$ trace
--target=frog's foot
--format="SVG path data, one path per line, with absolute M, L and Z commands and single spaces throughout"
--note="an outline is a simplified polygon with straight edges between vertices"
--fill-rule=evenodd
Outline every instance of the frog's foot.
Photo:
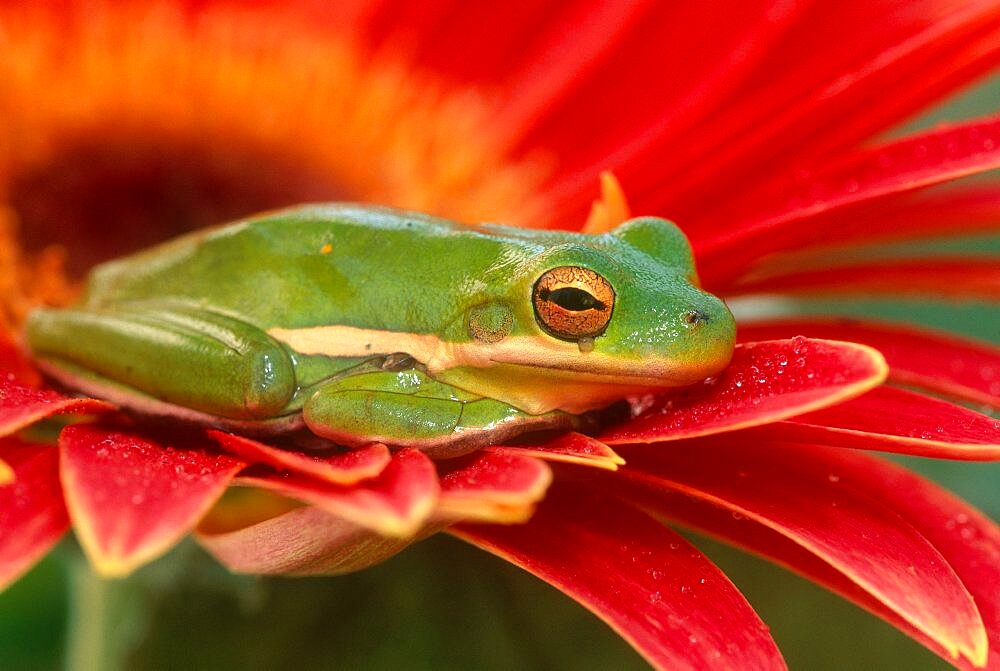
M 434 380 L 420 370 L 379 371 L 333 380 L 323 385 L 306 401 L 303 413 L 306 425 L 313 433 L 346 446 L 359 446 L 375 441 L 402 447 L 415 447 L 438 459 L 458 456 L 483 446 L 502 442 L 527 431 L 574 428 L 579 418 L 557 411 L 537 415 L 531 415 L 499 401 L 477 396 Z

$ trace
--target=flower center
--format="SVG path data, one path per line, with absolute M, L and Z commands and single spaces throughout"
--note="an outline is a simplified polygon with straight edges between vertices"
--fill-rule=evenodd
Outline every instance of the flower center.
M 547 170 L 536 160 L 511 161 L 490 131 L 490 104 L 481 92 L 453 88 L 440 79 L 416 70 L 401 56 L 367 54 L 334 27 L 283 11 L 256 12 L 229 5 L 184 11 L 164 5 L 144 3 L 82 3 L 78 8 L 0 10 L 0 206 L 19 227 L 20 244 L 31 251 L 61 244 L 74 277 L 95 263 L 202 226 L 219 223 L 261 210 L 316 200 L 355 200 L 426 211 L 466 221 L 531 222 L 525 204 Z

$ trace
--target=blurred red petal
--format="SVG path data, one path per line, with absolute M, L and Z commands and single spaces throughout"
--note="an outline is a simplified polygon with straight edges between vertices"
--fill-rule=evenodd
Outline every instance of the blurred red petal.
M 753 67 L 739 79 L 741 87 L 714 98 L 709 109 L 700 108 L 695 124 L 669 124 L 655 131 L 634 120 L 614 136 L 616 153 L 594 159 L 594 166 L 561 170 L 563 175 L 577 171 L 593 181 L 598 169 L 612 169 L 621 179 L 639 212 L 665 212 L 710 234 L 716 222 L 701 228 L 699 217 L 719 205 L 718 185 L 724 183 L 738 202 L 740 190 L 754 194 L 761 175 L 773 175 L 789 165 L 799 165 L 872 136 L 985 72 L 1000 59 L 1000 12 L 992 2 L 965 3 L 915 2 L 904 5 L 876 2 L 809 5 L 803 8 L 770 5 L 761 20 L 790 13 L 794 22 L 773 47 L 764 39 L 769 48 L 762 59 L 751 49 L 748 58 Z M 582 220 L 586 191 L 560 186 L 559 201 L 577 210 L 562 212 L 563 221 Z M 601 90 L 601 96 L 627 109 L 628 89 L 615 96 Z M 715 14 L 730 17 L 742 4 L 712 7 Z M 661 64 L 655 54 L 645 59 L 652 70 Z M 733 45 L 720 40 L 722 54 Z M 680 99 L 698 91 L 696 84 Z M 710 47 L 695 46 L 688 54 Z M 675 44 L 673 38 L 658 41 Z M 728 51 L 744 56 L 744 50 Z
M 115 410 L 114 406 L 103 401 L 86 398 L 71 398 L 49 390 L 36 389 L 22 384 L 12 377 L 0 375 L 0 436 L 10 435 L 30 425 L 57 414 L 81 414 L 105 412 Z
M 695 249 L 699 262 L 699 272 L 706 285 L 717 289 L 727 279 L 740 275 L 749 263 L 756 259 L 759 251 L 754 242 L 757 237 L 781 238 L 783 227 L 799 227 L 803 218 L 892 194 L 908 191 L 1000 167 L 1000 117 L 988 117 L 910 137 L 862 152 L 853 153 L 836 162 L 827 162 L 821 172 L 794 179 L 789 177 L 755 193 L 756 203 L 741 202 L 739 208 L 721 212 L 715 222 L 708 220 L 698 223 L 710 232 L 697 237 Z
M 586 489 L 558 485 L 527 524 L 510 526 L 460 524 L 449 532 L 528 571 L 572 597 L 612 627 L 657 669 L 781 669 L 786 668 L 766 627 L 725 575 L 677 534 L 630 505 L 605 495 L 601 488 Z
M 671 516 L 671 509 L 658 501 L 663 492 L 678 492 L 725 509 L 734 516 L 748 518 L 784 536 L 829 565 L 954 656 L 962 655 L 974 663 L 984 660 L 986 652 L 986 632 L 975 602 L 948 562 L 924 536 L 898 516 L 895 511 L 872 500 L 866 488 L 813 454 L 813 447 L 800 448 L 743 441 L 737 444 L 716 444 L 710 441 L 693 441 L 680 448 L 664 449 L 635 448 L 626 454 L 630 464 L 620 472 L 610 487 L 663 515 Z
M 1000 349 L 990 345 L 942 333 L 901 325 L 853 320 L 803 319 L 786 319 L 741 324 L 738 333 L 739 340 L 750 342 L 763 339 L 784 338 L 800 335 L 857 342 L 876 348 L 882 353 L 889 365 L 889 380 L 989 406 L 1000 407 Z
M 494 446 L 485 448 L 490 451 L 536 457 L 548 461 L 570 463 L 613 471 L 626 462 L 607 445 L 594 438 L 574 432 L 569 432 L 537 445 L 528 444 L 513 446 Z
M 213 454 L 190 440 L 158 440 L 143 435 L 88 425 L 76 425 L 63 429 L 59 441 L 61 454 L 60 475 L 74 528 L 84 550 L 96 569 L 106 575 L 124 575 L 165 552 L 187 533 L 222 494 L 235 474 L 246 465 L 226 455 Z
M 387 467 L 375 478 L 348 487 L 289 473 L 276 474 L 268 473 L 243 475 L 237 480 L 240 484 L 263 488 L 316 506 L 353 523 L 389 536 L 408 537 L 417 532 L 429 516 L 437 500 L 440 488 L 433 462 L 417 449 L 404 449 L 395 454 Z
M 905 297 L 943 297 L 955 299 L 976 299 L 995 300 L 1000 298 L 1000 262 L 995 258 L 966 257 L 944 259 L 890 260 L 852 264 L 841 264 L 816 270 L 805 270 L 786 272 L 779 270 L 761 277 L 741 281 L 726 290 L 727 296 L 757 293 L 823 295 L 886 295 Z
M 552 480 L 551 470 L 544 461 L 515 453 L 495 451 L 479 451 L 459 458 L 438 462 L 441 491 L 435 515 L 436 519 L 505 523 L 525 522 L 531 515 L 536 503 L 542 499 Z
M 20 348 L 4 334 L 0 331 L 0 379 L 5 378 L 10 381 L 16 379 L 19 383 L 32 387 L 38 387 L 41 383 L 41 376 L 24 355 Z
M 882 382 L 886 371 L 885 363 L 880 355 L 870 348 L 849 343 L 801 338 L 790 340 L 746 343 L 737 347 L 732 363 L 716 380 L 676 391 L 657 394 L 634 419 L 605 432 L 599 439 L 611 445 L 665 441 L 702 436 L 765 424 L 821 408 L 861 394 Z
M 265 464 L 279 470 L 285 470 L 340 485 L 348 485 L 377 476 L 390 463 L 391 455 L 387 447 L 381 444 L 372 444 L 356 450 L 333 453 L 314 453 L 278 448 L 241 436 L 210 429 L 207 434 L 225 450 L 252 464 Z
M 55 447 L 24 443 L 14 438 L 2 438 L 0 442 L 0 456 L 10 464 L 16 478 L 14 482 L 0 487 L 0 591 L 15 581 L 49 551 L 70 527 L 59 482 L 58 453 Z
M 880 387 L 860 397 L 785 421 L 753 429 L 754 434 L 776 440 L 903 453 L 918 456 L 983 461 L 1000 460 L 1000 420 L 939 400 L 891 387 Z
M 419 539 L 411 538 L 388 537 L 314 507 L 302 507 L 246 527 L 218 532 L 199 529 L 195 537 L 201 545 L 230 570 L 241 573 L 275 575 L 329 575 L 346 573 L 363 569 L 387 559 Z
M 927 189 L 845 207 L 800 219 L 794 226 L 784 227 L 780 236 L 763 236 L 747 242 L 740 252 L 748 261 L 766 268 L 780 269 L 789 259 L 800 267 L 818 267 L 829 262 L 830 256 L 854 246 L 879 242 L 904 240 L 949 234 L 968 234 L 1000 230 L 1000 184 L 980 184 Z M 715 292 L 724 293 L 728 291 L 729 283 L 710 286 Z

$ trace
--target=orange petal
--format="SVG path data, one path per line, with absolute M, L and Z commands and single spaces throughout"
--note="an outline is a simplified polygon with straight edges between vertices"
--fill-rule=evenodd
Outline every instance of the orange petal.
M 93 425 L 76 425 L 63 429 L 59 441 L 61 456 L 60 473 L 68 509 L 81 545 L 96 569 L 104 575 L 122 576 L 164 553 L 185 535 L 222 494 L 233 477 L 246 464 L 228 456 L 215 454 L 189 439 L 152 438 L 141 434 L 112 430 Z
M 882 382 L 886 374 L 885 362 L 877 351 L 863 345 L 798 337 L 790 340 L 748 343 L 738 346 L 730 366 L 716 379 L 674 392 L 660 393 L 641 403 L 639 412 L 632 420 L 608 430 L 599 439 L 612 445 L 666 441 L 720 433 L 769 423 L 821 408 L 861 394 Z

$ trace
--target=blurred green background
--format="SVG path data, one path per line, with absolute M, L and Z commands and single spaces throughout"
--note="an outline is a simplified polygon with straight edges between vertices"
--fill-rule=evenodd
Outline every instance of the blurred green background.
M 67 646 L 71 583 L 88 598 L 78 615 L 95 627 L 103 622 L 114 632 L 106 644 L 124 646 L 123 657 L 129 669 L 592 669 L 645 669 L 647 665 L 605 626 L 561 594 L 515 568 L 448 537 L 435 537 L 368 571 L 346 577 L 323 579 L 260 579 L 230 575 L 188 542 L 126 583 L 102 583 L 81 570 L 75 543 L 68 541 L 0 597 L 0 670 L 23 671 L 62 669 Z M 788 572 L 713 542 L 692 538 L 733 580 L 765 619 L 792 669 L 815 671 L 853 669 L 943 669 L 949 666 L 884 623 Z M 810 302 L 796 306 L 810 312 L 835 312 L 914 321 L 1000 343 L 1000 312 L 995 304 L 952 304 L 897 302 Z M 911 467 L 938 481 L 997 518 L 1000 514 L 1000 466 L 901 458 Z M 908 126 L 907 131 L 950 119 L 997 111 L 1000 94 L 999 77 Z M 1000 237 L 967 239 L 947 249 L 1000 252 Z M 100 607 L 112 614 L 103 621 Z

